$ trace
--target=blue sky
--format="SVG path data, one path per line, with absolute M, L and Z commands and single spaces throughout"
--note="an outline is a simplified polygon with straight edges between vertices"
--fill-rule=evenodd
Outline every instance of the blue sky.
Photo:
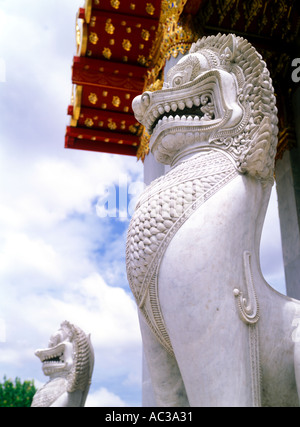
M 140 183 L 143 178 L 143 164 L 130 157 L 63 149 L 65 129 L 69 121 L 66 110 L 72 96 L 71 68 L 75 47 L 75 19 L 78 8 L 84 5 L 84 0 L 0 0 L 0 246 L 0 380 L 5 375 L 12 378 L 34 379 L 37 387 L 46 382 L 40 363 L 34 353 L 37 348 L 47 346 L 49 337 L 64 320 L 69 320 L 91 334 L 96 360 L 92 386 L 86 406 L 141 406 L 141 361 L 142 349 L 135 304 L 127 283 L 125 267 L 125 241 L 129 218 L 124 216 L 126 202 L 121 202 L 121 215 L 111 217 L 100 215 L 100 209 L 106 196 L 106 189 L 122 187 L 123 197 L 125 188 Z M 262 268 L 268 282 L 280 291 L 285 292 L 276 201 L 274 192 L 262 240 Z

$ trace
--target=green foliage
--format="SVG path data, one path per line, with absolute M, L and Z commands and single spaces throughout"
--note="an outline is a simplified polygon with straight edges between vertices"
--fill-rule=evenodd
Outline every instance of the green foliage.
M 36 389 L 33 381 L 25 381 L 22 383 L 20 379 L 16 378 L 14 382 L 11 380 L 4 377 L 2 385 L 0 382 L 0 407 L 30 407 L 32 402 L 33 397 L 36 392 Z

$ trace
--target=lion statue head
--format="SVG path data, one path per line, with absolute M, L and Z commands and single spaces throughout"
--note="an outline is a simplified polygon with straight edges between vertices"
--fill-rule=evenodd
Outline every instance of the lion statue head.
M 78 326 L 74 325 L 67 321 L 64 321 L 59 328 L 50 338 L 49 343 L 47 348 L 36 350 L 35 355 L 41 360 L 43 373 L 51 379 L 40 389 L 39 389 L 35 395 L 32 403 L 32 407 L 45 407 L 50 406 L 65 393 L 72 394 L 72 393 L 81 392 L 83 396 L 82 401 L 83 406 L 91 383 L 92 374 L 94 365 L 94 352 L 90 337 L 90 335 L 86 335 Z M 71 397 L 66 405 L 71 402 L 70 406 L 72 406 Z
M 203 37 L 193 44 L 189 53 L 180 60 L 167 74 L 163 89 L 153 92 L 147 91 L 133 100 L 133 110 L 138 121 L 143 124 L 150 135 L 150 148 L 157 161 L 171 165 L 187 154 L 210 148 L 222 150 L 229 154 L 239 171 L 262 180 L 268 180 L 273 178 L 275 156 L 276 152 L 278 128 L 276 101 L 271 78 L 263 58 L 246 39 L 233 34 Z

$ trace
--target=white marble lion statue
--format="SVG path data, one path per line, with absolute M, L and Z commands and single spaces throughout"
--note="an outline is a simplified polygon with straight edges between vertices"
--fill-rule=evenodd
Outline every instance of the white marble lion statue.
M 247 40 L 232 34 L 200 38 L 191 49 L 168 73 L 162 90 L 144 93 L 133 101 L 135 116 L 145 127 L 151 136 L 150 147 L 152 154 L 161 163 L 171 165 L 169 172 L 151 183 L 142 194 L 132 217 L 127 236 L 126 260 L 128 279 L 139 309 L 144 351 L 156 404 L 160 406 L 299 406 L 300 365 L 300 302 L 277 292 L 266 283 L 260 268 L 259 249 L 262 228 L 273 182 L 278 126 L 276 103 L 271 78 L 263 58 Z

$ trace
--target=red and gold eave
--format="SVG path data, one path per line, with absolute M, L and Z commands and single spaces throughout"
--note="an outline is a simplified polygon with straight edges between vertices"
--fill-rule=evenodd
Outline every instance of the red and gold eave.
M 142 93 L 147 75 L 147 71 L 154 54 L 153 48 L 158 32 L 161 7 L 161 0 L 86 0 L 84 8 L 80 8 L 77 17 L 76 25 L 77 53 L 73 60 L 72 73 L 73 93 L 72 102 L 68 109 L 68 113 L 71 117 L 69 126 L 67 126 L 65 138 L 65 147 L 84 150 L 136 156 L 142 132 L 142 128 L 136 120 L 131 107 L 133 98 Z

